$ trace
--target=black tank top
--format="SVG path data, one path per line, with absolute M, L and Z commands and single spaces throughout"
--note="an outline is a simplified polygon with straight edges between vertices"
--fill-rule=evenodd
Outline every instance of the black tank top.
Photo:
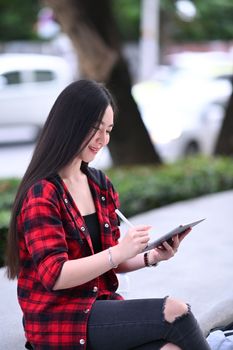
M 102 249 L 101 245 L 100 230 L 99 222 L 98 219 L 96 211 L 95 213 L 90 214 L 83 216 L 84 219 L 91 237 L 92 243 L 94 250 L 95 253 L 97 253 L 101 251 Z

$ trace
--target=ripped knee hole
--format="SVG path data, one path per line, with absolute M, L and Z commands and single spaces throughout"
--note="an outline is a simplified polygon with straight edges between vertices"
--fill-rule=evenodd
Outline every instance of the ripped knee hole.
M 181 317 L 185 316 L 189 311 L 189 306 L 185 303 L 181 301 L 169 297 L 165 299 L 164 306 L 164 318 L 167 322 L 171 323 L 180 318 Z

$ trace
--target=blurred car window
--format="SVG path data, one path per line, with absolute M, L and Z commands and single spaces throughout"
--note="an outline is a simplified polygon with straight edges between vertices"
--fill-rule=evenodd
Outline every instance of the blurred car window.
M 2 76 L 6 79 L 2 80 L 4 81 L 6 85 L 11 85 L 18 84 L 22 83 L 20 73 L 21 72 L 15 71 L 11 72 L 7 72 L 2 74 Z
M 55 75 L 53 71 L 45 70 L 35 70 L 34 73 L 34 79 L 35 77 L 34 81 L 37 82 L 42 82 L 51 81 L 55 79 Z

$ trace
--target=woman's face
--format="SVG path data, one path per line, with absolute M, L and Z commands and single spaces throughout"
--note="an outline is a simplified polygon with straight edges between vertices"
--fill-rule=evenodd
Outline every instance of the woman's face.
M 79 156 L 82 160 L 83 161 L 88 163 L 92 161 L 100 150 L 109 143 L 110 139 L 110 134 L 113 127 L 113 121 L 114 117 L 112 107 L 109 105 L 106 109 L 101 122 L 100 125 L 95 128 L 94 129 L 95 134 L 94 135 L 86 146 L 79 155 Z

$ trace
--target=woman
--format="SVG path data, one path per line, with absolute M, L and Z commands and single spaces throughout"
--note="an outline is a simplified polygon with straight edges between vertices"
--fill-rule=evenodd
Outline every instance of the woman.
M 141 253 L 148 243 L 150 226 L 144 225 L 130 229 L 119 243 L 120 234 L 115 209 L 119 206 L 117 194 L 108 178 L 100 171 L 88 167 L 88 163 L 93 160 L 101 148 L 108 144 L 114 123 L 114 114 L 115 108 L 111 95 L 104 86 L 93 81 L 81 80 L 70 84 L 58 97 L 47 119 L 30 164 L 20 185 L 13 209 L 8 242 L 8 278 L 18 277 L 18 299 L 23 312 L 26 338 L 36 350 L 70 350 L 75 349 L 102 350 L 151 349 L 176 350 L 181 349 L 194 350 L 204 350 L 209 348 L 188 306 L 182 302 L 170 298 L 138 300 L 125 300 L 116 293 L 118 285 L 116 273 L 131 271 L 156 264 L 160 261 L 169 259 L 175 254 L 182 238 L 175 237 L 172 246 L 165 242 L 160 249 L 155 249 L 146 254 Z

